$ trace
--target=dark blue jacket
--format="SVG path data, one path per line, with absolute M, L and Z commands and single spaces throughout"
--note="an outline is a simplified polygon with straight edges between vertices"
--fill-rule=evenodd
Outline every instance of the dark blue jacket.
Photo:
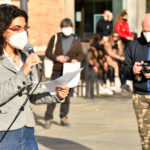
M 135 62 L 147 61 L 149 60 L 150 62 L 150 43 L 148 43 L 143 35 L 143 33 L 141 33 L 141 37 L 129 43 L 129 44 L 125 52 L 125 61 L 124 74 L 126 79 L 131 80 L 133 81 L 133 85 L 134 93 L 145 95 L 150 95 L 150 79 L 146 79 L 142 74 L 142 72 L 140 75 L 142 79 L 143 80 L 139 81 L 135 79 L 135 75 L 133 73 L 133 66 Z

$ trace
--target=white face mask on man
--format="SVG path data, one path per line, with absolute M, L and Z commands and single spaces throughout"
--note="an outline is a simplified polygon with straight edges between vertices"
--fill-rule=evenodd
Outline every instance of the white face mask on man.
M 73 31 L 72 27 L 63 27 L 62 29 L 62 33 L 66 36 L 70 36 L 71 35 Z
M 150 32 L 143 32 L 143 34 L 145 38 L 148 43 L 150 42 Z
M 106 16 L 104 16 L 104 20 L 107 21 L 108 19 L 108 17 Z
M 23 50 L 23 49 L 28 42 L 28 38 L 27 33 L 26 31 L 22 31 L 24 32 L 17 33 L 11 36 L 9 40 L 10 41 L 7 41 L 11 46 L 18 49 Z

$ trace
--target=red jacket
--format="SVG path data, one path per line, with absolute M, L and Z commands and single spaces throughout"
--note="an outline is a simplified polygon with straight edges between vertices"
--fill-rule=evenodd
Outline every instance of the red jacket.
M 123 38 L 127 39 L 127 37 L 133 37 L 133 36 L 129 30 L 129 26 L 127 22 L 125 21 L 118 21 L 117 23 L 116 21 L 115 27 L 115 31 L 118 32 L 119 36 Z

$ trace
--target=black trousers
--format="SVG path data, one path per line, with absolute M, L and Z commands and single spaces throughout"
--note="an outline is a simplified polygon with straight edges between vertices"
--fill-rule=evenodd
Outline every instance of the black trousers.
M 92 99 L 94 96 L 94 82 L 96 81 L 98 74 L 94 71 L 92 67 L 89 67 L 89 70 L 87 75 L 87 79 L 88 79 L 86 83 L 87 96 L 86 94 L 87 98 L 89 95 Z
M 108 67 L 108 72 L 105 72 L 104 70 L 103 75 L 103 82 L 105 85 L 107 81 L 107 77 L 109 79 L 110 83 L 114 82 L 115 76 L 114 75 L 114 71 L 113 67 L 109 66 Z
M 60 106 L 60 118 L 62 118 L 66 116 L 67 116 L 67 115 L 69 112 L 70 96 L 72 95 L 73 89 L 70 89 L 69 94 L 66 98 L 64 104 L 63 102 Z M 53 113 L 56 106 L 56 104 L 47 104 L 47 109 L 45 113 L 45 120 L 48 120 L 53 119 Z M 62 72 L 60 71 L 61 72 L 57 71 L 53 71 L 52 76 L 52 80 L 56 79 L 62 75 Z
M 126 84 L 126 80 L 124 76 L 124 71 L 123 73 L 124 69 L 124 62 L 118 62 L 119 70 L 119 75 L 121 83 L 121 86 Z

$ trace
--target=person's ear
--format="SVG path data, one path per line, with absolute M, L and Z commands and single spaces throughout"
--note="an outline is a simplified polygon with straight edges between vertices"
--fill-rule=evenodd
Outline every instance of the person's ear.
M 3 34 L 3 37 L 5 37 L 6 41 L 10 38 L 10 33 L 7 31 L 6 30 Z

